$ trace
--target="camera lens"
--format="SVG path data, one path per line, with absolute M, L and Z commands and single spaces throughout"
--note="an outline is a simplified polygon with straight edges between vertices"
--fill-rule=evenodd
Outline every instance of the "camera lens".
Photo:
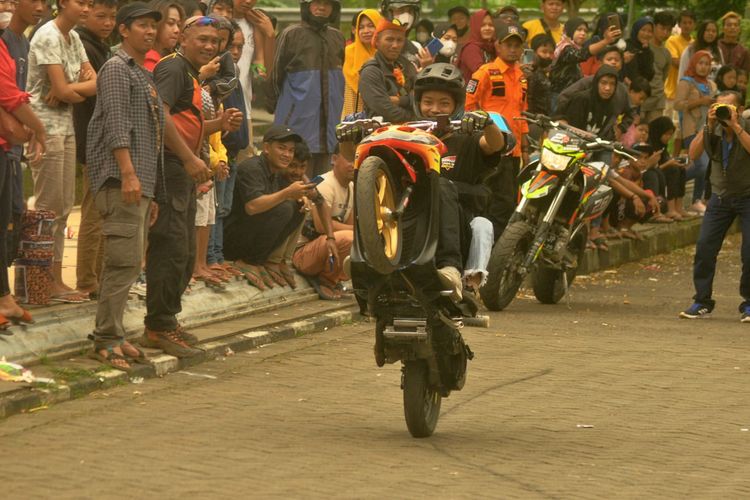
M 721 121 L 727 121 L 729 120 L 731 116 L 731 112 L 728 106 L 718 106 L 715 111 L 717 119 Z

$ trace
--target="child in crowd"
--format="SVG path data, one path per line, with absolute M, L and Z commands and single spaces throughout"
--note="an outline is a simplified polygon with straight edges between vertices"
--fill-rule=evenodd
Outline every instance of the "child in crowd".
M 736 69 L 737 75 L 737 88 L 741 95 L 742 99 L 742 103 L 746 103 L 746 98 L 748 82 L 748 72 L 744 69 L 738 68 Z
M 667 210 L 665 216 L 677 221 L 684 220 L 690 216 L 683 207 L 683 198 L 685 193 L 687 158 L 681 157 L 674 158 L 669 154 L 668 145 L 675 132 L 675 126 L 670 117 L 663 116 L 655 119 L 649 123 L 649 135 L 648 142 L 655 151 L 660 151 L 658 162 L 655 168 L 657 176 L 661 172 L 660 184 L 663 180 L 667 202 Z M 651 189 L 656 193 L 658 191 Z
M 207 260 L 208 268 L 213 272 L 234 275 L 242 273 L 229 263 L 225 261 L 223 245 L 223 232 L 224 222 L 230 211 L 232 206 L 234 186 L 237 173 L 237 157 L 240 152 L 249 146 L 249 126 L 247 116 L 243 116 L 242 124 L 237 131 L 224 134 L 221 140 L 225 149 L 228 162 L 228 177 L 222 180 L 218 179 L 214 182 L 215 195 L 217 204 L 215 222 L 212 227 L 207 254 Z M 241 56 L 245 40 L 243 33 L 240 29 L 234 29 L 228 48 L 234 64 L 238 62 Z M 237 81 L 236 87 L 224 101 L 225 107 L 243 110 L 246 109 L 241 81 Z

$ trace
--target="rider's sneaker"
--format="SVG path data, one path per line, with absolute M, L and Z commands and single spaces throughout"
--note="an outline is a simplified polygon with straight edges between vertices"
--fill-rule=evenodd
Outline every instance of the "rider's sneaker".
M 438 269 L 438 275 L 442 285 L 453 291 L 451 298 L 456 301 L 462 301 L 462 279 L 461 274 L 458 269 L 452 266 L 447 266 Z
M 740 321 L 743 323 L 750 323 L 750 306 L 744 306 L 741 316 Z
M 709 318 L 711 314 L 711 309 L 703 304 L 698 303 L 694 303 L 687 309 L 679 313 L 679 317 L 685 319 L 698 319 Z

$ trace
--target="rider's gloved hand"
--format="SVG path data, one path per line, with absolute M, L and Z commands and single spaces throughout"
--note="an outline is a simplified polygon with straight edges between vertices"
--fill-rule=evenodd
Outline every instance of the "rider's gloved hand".
M 335 134 L 338 141 L 341 142 L 352 142 L 357 143 L 381 125 L 376 120 L 358 120 L 354 122 L 344 123 L 339 124 L 336 128 Z
M 468 134 L 472 134 L 476 132 L 484 130 L 491 123 L 491 118 L 486 111 L 476 111 L 466 112 L 463 117 L 461 123 L 461 132 Z

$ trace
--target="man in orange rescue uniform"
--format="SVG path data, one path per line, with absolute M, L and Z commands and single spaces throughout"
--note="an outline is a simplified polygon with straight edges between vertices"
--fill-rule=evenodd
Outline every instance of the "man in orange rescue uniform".
M 519 64 L 525 40 L 524 31 L 516 24 L 507 24 L 495 19 L 496 40 L 495 47 L 498 56 L 493 62 L 483 65 L 473 74 L 466 87 L 466 111 L 482 110 L 498 112 L 506 119 L 517 141 L 516 146 L 509 157 L 504 157 L 496 174 L 487 181 L 492 193 L 489 208 L 488 217 L 493 223 L 496 236 L 500 236 L 515 208 L 517 199 L 517 186 L 516 179 L 521 163 L 528 164 L 528 126 L 525 121 L 514 119 L 521 116 L 521 112 L 527 110 L 527 81 Z

